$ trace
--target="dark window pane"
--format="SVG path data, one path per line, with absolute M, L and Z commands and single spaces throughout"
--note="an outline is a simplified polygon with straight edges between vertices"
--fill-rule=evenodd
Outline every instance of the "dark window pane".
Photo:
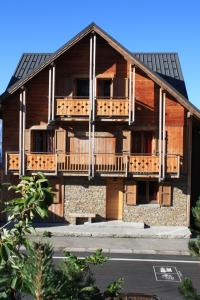
M 50 130 L 33 130 L 32 133 L 32 144 L 31 146 L 32 152 L 47 152 L 51 153 L 54 152 L 54 131 Z
M 110 94 L 111 80 L 109 79 L 98 79 L 98 96 L 101 97 L 109 97 L 110 99 Z
M 77 79 L 77 96 L 80 97 L 89 97 L 89 79 Z

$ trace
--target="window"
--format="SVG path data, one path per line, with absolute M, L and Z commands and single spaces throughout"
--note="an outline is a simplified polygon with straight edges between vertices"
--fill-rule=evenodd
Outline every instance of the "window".
M 154 204 L 158 203 L 158 191 L 159 189 L 158 182 L 148 181 L 139 181 L 137 184 L 137 189 L 138 193 L 137 198 L 137 204 L 146 204 L 150 203 Z
M 148 154 L 152 154 L 152 146 L 153 132 L 149 131 L 136 131 L 132 133 L 132 147 L 131 152 L 136 154 L 139 153 Z
M 52 130 L 32 130 L 32 136 L 31 151 L 34 152 L 46 152 L 53 153 L 54 151 L 54 131 Z
M 89 97 L 89 79 L 77 79 L 76 84 L 76 96 L 81 97 Z
M 98 97 L 106 98 L 110 98 L 111 96 L 111 79 L 98 79 L 97 82 L 97 91 Z

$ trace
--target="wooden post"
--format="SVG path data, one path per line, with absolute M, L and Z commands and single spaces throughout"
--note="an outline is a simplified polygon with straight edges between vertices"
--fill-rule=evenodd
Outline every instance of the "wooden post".
M 187 118 L 187 136 L 188 144 L 187 142 L 188 148 L 187 146 L 188 156 L 187 161 L 188 165 L 187 169 L 188 173 L 187 180 L 187 225 L 189 228 L 190 224 L 190 218 L 191 194 L 191 180 L 192 162 L 192 117 L 190 113 L 188 113 Z
M 165 117 L 166 108 L 166 94 L 164 91 L 163 96 L 163 118 L 162 122 L 163 120 L 162 136 L 162 142 L 163 146 L 162 153 L 163 151 L 162 162 L 162 179 L 166 178 L 165 177 L 166 167 L 166 123 L 165 125 L 166 121 L 166 115 Z
M 131 106 L 132 98 L 131 96 L 132 92 L 131 94 L 132 90 L 132 67 L 130 63 L 129 68 L 129 126 L 131 123 L 131 116 L 132 104 Z
M 92 52 L 93 56 L 92 58 L 93 66 L 92 75 L 93 85 L 92 102 L 93 119 L 94 122 L 95 120 L 95 110 L 96 94 L 96 35 L 94 32 L 93 37 L 93 54 Z
M 55 116 L 55 64 L 53 64 L 52 71 L 52 120 L 54 120 Z
M 52 104 L 52 101 L 51 103 L 52 97 L 52 70 L 50 66 L 49 71 L 49 85 L 48 100 L 48 122 L 49 124 L 52 118 L 51 111 L 52 113 L 52 106 L 51 108 Z
M 90 180 L 91 176 L 91 155 L 92 151 L 91 146 L 91 128 L 92 114 L 92 110 L 93 92 L 93 78 L 92 73 L 93 69 L 92 66 L 93 48 L 93 38 L 91 34 L 90 39 L 90 53 L 89 70 L 89 129 L 88 144 L 89 142 L 88 149 L 88 177 Z
M 158 140 L 159 144 L 159 182 L 161 181 L 162 175 L 162 88 L 160 88 L 159 93 L 159 142 Z
M 22 176 L 26 175 L 25 174 L 25 162 L 26 164 L 25 159 L 25 135 L 26 119 L 26 89 L 23 90 L 23 95 L 22 99 L 23 97 L 22 113 Z
M 93 83 L 92 88 L 93 88 L 92 95 L 92 143 L 91 147 L 92 149 L 91 153 L 92 163 L 92 177 L 94 177 L 95 165 L 95 123 L 94 125 L 95 119 L 95 115 L 96 111 L 95 111 L 96 93 L 96 35 L 95 32 L 92 36 L 93 40 L 93 44 L 92 59 L 92 66 L 93 64 L 92 73 L 92 79 Z
M 132 82 L 133 80 L 132 85 L 132 122 L 136 121 L 135 120 L 135 65 L 133 66 L 132 75 Z
M 22 129 L 23 125 L 22 121 L 23 115 L 22 117 L 23 97 L 23 91 L 21 91 L 20 94 L 19 112 L 19 177 L 21 177 L 22 173 L 22 159 L 23 161 L 22 156 Z

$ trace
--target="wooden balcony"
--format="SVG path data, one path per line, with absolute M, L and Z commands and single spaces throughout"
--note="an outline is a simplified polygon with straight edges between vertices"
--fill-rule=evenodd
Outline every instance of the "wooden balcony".
M 57 169 L 57 157 L 55 154 L 39 153 L 29 153 L 25 155 L 25 163 L 26 163 L 25 167 L 26 171 L 34 172 L 55 173 Z M 7 152 L 6 155 L 6 167 L 7 171 L 18 172 L 19 170 L 19 154 L 17 153 L 11 153 Z
M 139 155 L 131 154 L 133 155 L 111 154 L 95 154 L 94 159 L 94 169 L 96 175 L 107 176 L 123 176 L 146 177 L 159 178 L 159 156 L 155 155 Z M 31 173 L 40 171 L 47 173 L 57 174 L 57 172 L 61 172 L 65 175 L 87 175 L 89 167 L 89 157 L 87 153 L 79 154 L 56 154 L 34 153 L 27 153 L 25 161 L 26 162 L 25 169 Z M 168 155 L 166 158 L 166 177 L 180 177 L 180 156 L 176 155 Z M 16 153 L 7 153 L 6 165 L 7 171 L 16 172 L 19 170 L 19 155 Z
M 56 99 L 56 116 L 59 117 L 89 117 L 89 100 L 87 99 L 68 99 L 62 98 L 64 99 Z M 96 106 L 96 117 L 101 117 L 99 118 L 105 117 L 128 118 L 128 99 L 97 99 L 95 104 Z

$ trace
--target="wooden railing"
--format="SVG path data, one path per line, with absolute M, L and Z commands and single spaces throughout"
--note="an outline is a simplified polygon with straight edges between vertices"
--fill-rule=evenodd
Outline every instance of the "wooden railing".
M 94 169 L 96 174 L 120 174 L 124 176 L 131 174 L 135 176 L 139 176 L 143 175 L 146 176 L 150 175 L 156 177 L 159 175 L 159 155 L 137 155 L 133 154 L 129 155 L 117 154 L 103 154 L 99 153 L 94 155 Z M 74 173 L 87 173 L 89 168 L 89 156 L 87 153 L 75 154 L 60 154 L 38 153 L 26 153 L 25 160 L 26 164 L 25 169 L 28 171 L 59 172 Z M 172 175 L 178 177 L 180 176 L 180 156 L 176 155 L 168 155 L 166 158 L 166 175 Z M 19 171 L 19 154 L 15 153 L 6 153 L 6 167 L 8 171 Z
M 59 171 L 68 172 L 87 172 L 88 170 L 88 166 L 89 158 L 88 154 L 69 154 L 65 155 L 61 154 L 58 159 L 58 169 Z
M 89 116 L 89 100 L 87 99 L 57 99 L 56 102 L 56 115 L 59 116 Z
M 56 156 L 55 154 L 51 154 L 35 153 L 29 153 L 31 154 L 26 154 L 26 170 L 31 171 L 55 171 L 57 167 L 57 163 Z
M 6 170 L 13 171 L 18 171 L 19 169 L 19 154 L 17 153 L 11 152 L 7 152 L 6 155 Z
M 129 102 L 128 104 L 128 99 L 97 99 L 96 104 L 96 115 L 99 116 L 113 116 L 128 117 L 128 108 Z
M 26 165 L 25 169 L 28 171 L 40 171 L 55 172 L 57 169 L 57 157 L 55 154 L 39 153 L 29 153 L 25 155 L 25 161 Z M 19 155 L 20 154 L 16 153 L 7 152 L 6 155 L 6 169 L 9 171 L 19 171 Z
M 114 117 L 112 116 L 119 117 L 128 117 L 128 99 L 97 99 L 95 103 L 96 111 L 96 116 L 99 117 Z M 56 115 L 59 116 L 77 116 L 88 117 L 89 115 L 89 100 L 87 99 L 68 99 L 62 98 L 64 99 L 56 99 Z

